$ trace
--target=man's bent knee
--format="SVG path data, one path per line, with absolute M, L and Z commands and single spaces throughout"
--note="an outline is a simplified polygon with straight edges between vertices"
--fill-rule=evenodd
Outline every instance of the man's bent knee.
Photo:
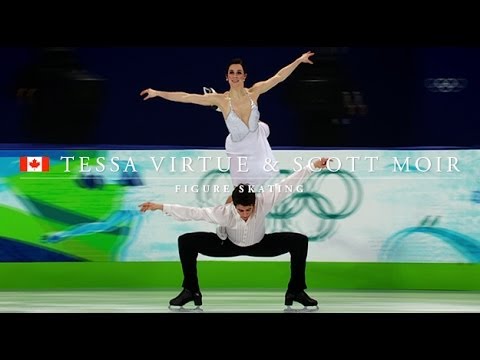
M 297 241 L 302 242 L 308 242 L 309 239 L 308 238 L 306 235 L 298 233 L 294 234 L 296 235 L 298 239 Z
M 307 246 L 308 247 L 309 238 L 305 235 L 303 234 L 299 234 L 299 232 L 296 236 L 295 242 L 299 245 L 303 246 Z
M 187 234 L 183 234 L 178 237 L 178 243 L 184 243 L 189 241 L 193 239 L 194 235 L 193 233 L 185 233 Z

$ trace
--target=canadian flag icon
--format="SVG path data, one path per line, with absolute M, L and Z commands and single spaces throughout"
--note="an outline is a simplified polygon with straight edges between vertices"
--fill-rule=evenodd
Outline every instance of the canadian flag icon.
M 45 172 L 49 171 L 49 163 L 50 165 L 49 157 L 35 157 L 23 156 L 25 157 L 20 157 L 20 171 L 25 172 Z

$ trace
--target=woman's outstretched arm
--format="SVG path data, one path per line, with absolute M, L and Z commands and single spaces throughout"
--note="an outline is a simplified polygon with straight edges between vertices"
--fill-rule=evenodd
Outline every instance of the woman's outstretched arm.
M 284 67 L 279 71 L 272 77 L 267 80 L 259 82 L 253 85 L 250 91 L 259 95 L 266 92 L 283 81 L 288 78 L 299 65 L 303 63 L 314 64 L 309 58 L 315 54 L 309 50 L 294 61 L 288 65 Z
M 160 97 L 167 100 L 176 102 L 189 103 L 206 106 L 219 106 L 220 100 L 223 95 L 215 93 L 199 94 L 194 94 L 183 92 L 178 92 L 160 91 L 149 88 L 144 90 L 139 94 L 144 97 L 144 101 L 156 97 Z

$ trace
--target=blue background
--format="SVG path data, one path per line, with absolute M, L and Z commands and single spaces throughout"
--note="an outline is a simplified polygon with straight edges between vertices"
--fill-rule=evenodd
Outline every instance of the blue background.
M 226 64 L 234 57 L 241 57 L 246 61 L 248 75 L 247 86 L 268 78 L 307 50 L 314 50 L 317 54 L 314 60 L 320 69 L 326 58 L 334 62 L 336 77 L 326 87 L 338 95 L 340 89 L 335 87 L 341 80 L 348 91 L 360 91 L 368 108 L 368 115 L 351 119 L 347 123 L 334 124 L 320 112 L 306 108 L 292 100 L 292 89 L 309 65 L 301 65 L 288 80 L 261 96 L 259 105 L 262 117 L 271 127 L 270 143 L 275 147 L 318 147 L 327 146 L 350 147 L 435 146 L 478 146 L 479 110 L 477 97 L 479 80 L 480 49 L 475 47 L 365 47 L 335 48 L 335 55 L 328 57 L 330 48 L 274 47 L 76 47 L 73 51 L 83 69 L 94 76 L 104 79 L 105 91 L 94 125 L 89 128 L 84 143 L 101 144 L 164 145 L 202 147 L 223 147 L 227 131 L 220 114 L 207 107 L 169 102 L 158 98 L 144 102 L 139 95 L 140 91 L 148 87 L 161 90 L 182 91 L 201 93 L 203 86 L 211 86 L 221 93 L 229 88 L 224 76 Z M 0 143 L 49 143 L 32 137 L 22 126 L 25 107 L 20 105 L 15 96 L 18 74 L 27 66 L 38 61 L 39 48 L 0 48 L 0 77 L 3 89 L 0 98 L 2 125 Z M 469 84 L 464 90 L 456 93 L 434 93 L 425 88 L 424 80 L 428 78 L 466 78 Z M 55 138 L 55 143 L 69 143 L 69 132 L 64 131 Z M 82 131 L 82 122 L 76 121 L 68 126 L 71 132 Z M 305 96 L 316 96 L 315 90 L 305 92 Z

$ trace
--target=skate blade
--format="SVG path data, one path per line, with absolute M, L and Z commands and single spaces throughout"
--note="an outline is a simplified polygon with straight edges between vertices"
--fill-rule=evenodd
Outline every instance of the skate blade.
M 285 313 L 309 313 L 316 312 L 320 309 L 319 308 L 318 306 L 311 307 L 297 308 L 292 308 L 291 306 L 287 306 L 284 310 Z
M 186 308 L 182 306 L 178 307 L 169 305 L 168 308 L 169 310 L 173 312 L 190 313 L 203 312 L 203 310 L 202 308 L 198 306 L 194 308 Z

